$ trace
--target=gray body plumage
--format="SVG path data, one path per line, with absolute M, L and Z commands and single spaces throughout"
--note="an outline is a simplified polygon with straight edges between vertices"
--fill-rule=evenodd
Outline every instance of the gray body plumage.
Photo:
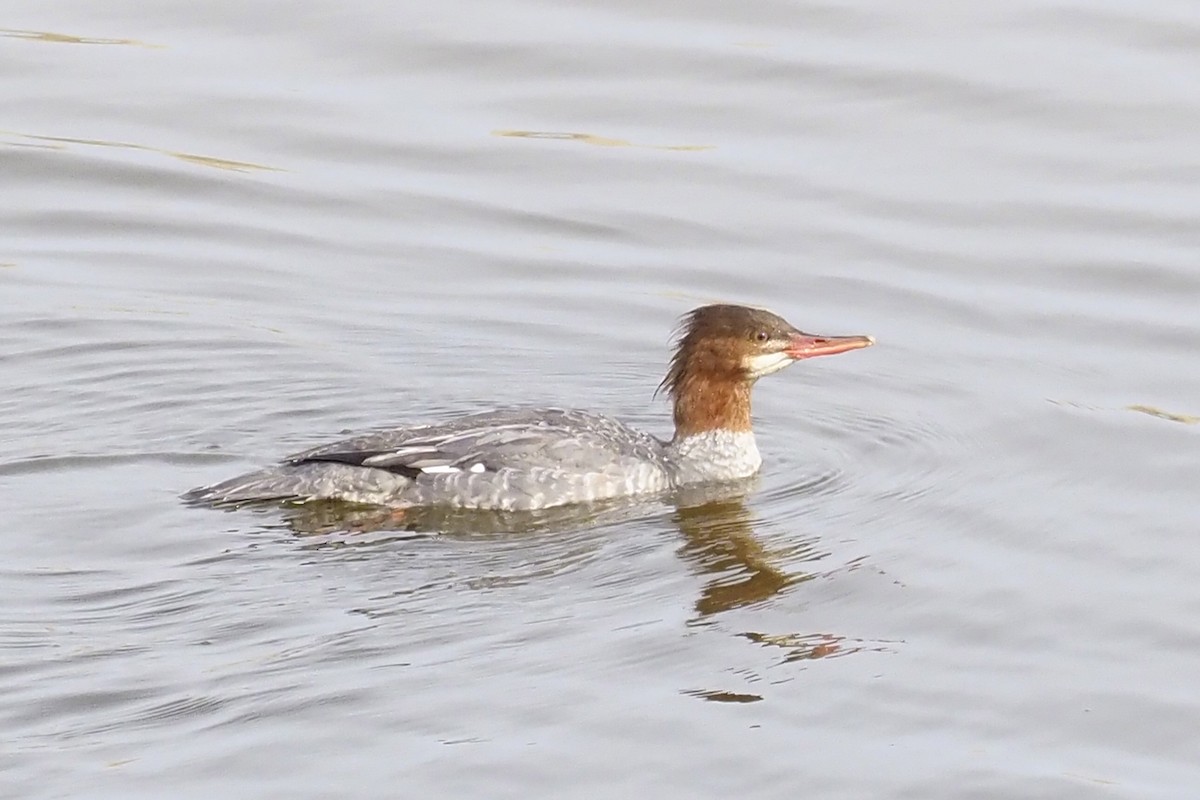
M 371 433 L 301 451 L 276 465 L 188 492 L 184 497 L 190 502 L 227 505 L 272 500 L 294 501 L 333 500 L 398 507 L 439 506 L 510 511 L 528 510 L 668 491 L 686 483 L 741 478 L 755 473 L 760 463 L 752 434 L 715 431 L 672 444 L 631 428 L 614 419 L 582 411 L 555 409 L 510 409 L 470 415 L 443 423 Z

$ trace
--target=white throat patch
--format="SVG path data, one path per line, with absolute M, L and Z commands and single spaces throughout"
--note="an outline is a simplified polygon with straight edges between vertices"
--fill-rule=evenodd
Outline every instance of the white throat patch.
M 778 371 L 790 365 L 795 360 L 783 352 L 766 353 L 748 356 L 743 359 L 743 366 L 749 374 L 750 378 L 755 379 Z

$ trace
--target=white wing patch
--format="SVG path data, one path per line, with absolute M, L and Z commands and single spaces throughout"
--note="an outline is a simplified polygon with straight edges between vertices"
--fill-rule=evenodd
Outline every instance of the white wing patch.
M 457 466 L 444 464 L 437 464 L 426 466 L 418 467 L 423 474 L 446 474 L 464 472 L 463 468 Z M 486 471 L 486 466 L 482 463 L 475 463 L 465 471 L 478 474 Z
M 409 446 L 399 448 L 393 451 L 372 456 L 361 461 L 363 466 L 385 468 L 398 466 L 419 471 L 423 474 L 452 474 L 467 471 L 477 474 L 487 471 L 486 464 L 474 460 L 480 456 L 475 454 L 457 459 L 433 446 Z M 473 461 L 469 467 L 465 465 Z

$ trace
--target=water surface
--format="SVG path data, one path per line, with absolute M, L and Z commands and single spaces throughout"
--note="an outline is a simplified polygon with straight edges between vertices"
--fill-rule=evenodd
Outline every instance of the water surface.
M 1189 5 L 1023 1 L 994 8 L 880 3 L 503 3 L 28 4 L 0 14 L 0 175 L 0 328 L 3 538 L 0 548 L 0 721 L 7 733 L 0 794 L 17 797 L 190 797 L 598 796 L 1191 798 L 1200 786 L 1194 665 L 1200 650 L 1198 507 L 1200 164 L 1200 11 Z M 712 299 L 766 305 L 808 330 L 876 335 L 872 350 L 797 366 L 758 387 L 755 412 L 765 470 L 749 494 L 694 507 L 655 503 L 583 524 L 551 522 L 520 534 L 455 528 L 431 535 L 284 511 L 222 513 L 181 506 L 178 493 L 349 431 L 522 402 L 585 406 L 667 435 L 666 404 L 653 398 L 675 316 Z

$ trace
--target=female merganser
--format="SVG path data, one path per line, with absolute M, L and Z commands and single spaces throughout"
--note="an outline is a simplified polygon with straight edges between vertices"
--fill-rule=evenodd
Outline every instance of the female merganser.
M 266 501 L 333 500 L 394 507 L 439 506 L 506 511 L 532 510 L 612 498 L 666 492 L 689 484 L 746 479 L 762 466 L 751 425 L 751 387 L 757 379 L 803 359 L 846 352 L 874 344 L 870 336 L 822 336 L 801 332 L 771 311 L 718 303 L 698 308 L 683 316 L 668 373 L 659 386 L 673 401 L 675 435 L 665 442 L 610 418 L 578 410 L 507 409 L 475 414 L 442 423 L 373 433 L 309 449 L 268 468 L 187 492 L 186 501 L 222 505 Z

